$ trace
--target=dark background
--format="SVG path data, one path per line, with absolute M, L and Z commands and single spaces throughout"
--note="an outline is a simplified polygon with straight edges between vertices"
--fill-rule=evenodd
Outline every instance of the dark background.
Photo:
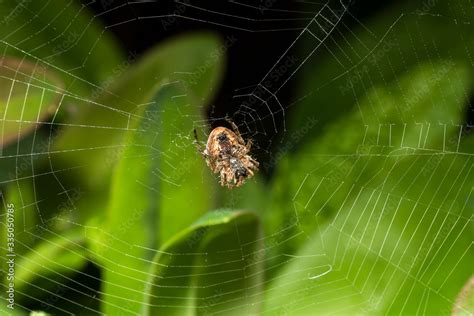
M 90 9 L 94 10 L 103 23 L 108 26 L 134 19 L 135 21 L 112 27 L 112 31 L 127 51 L 141 54 L 151 47 L 172 36 L 190 31 L 201 30 L 210 30 L 218 33 L 224 39 L 233 37 L 237 39 L 236 44 L 231 46 L 227 52 L 227 61 L 225 78 L 220 90 L 213 103 L 220 105 L 210 112 L 211 117 L 222 117 L 237 110 L 240 101 L 232 98 L 236 89 L 258 83 L 297 36 L 300 30 L 291 30 L 273 31 L 279 29 L 302 28 L 309 21 L 301 19 L 313 17 L 306 12 L 316 12 L 322 6 L 316 1 L 281 1 L 277 0 L 257 1 L 247 1 L 247 4 L 258 8 L 249 8 L 243 0 L 237 4 L 230 1 L 213 1 L 205 0 L 197 1 L 183 0 L 188 6 L 169 0 L 152 1 L 128 4 L 124 1 L 112 0 L 100 0 L 90 4 L 90 1 L 82 0 Z M 350 8 L 351 14 L 359 20 L 363 21 L 396 1 L 368 1 L 352 0 Z M 143 20 L 144 17 L 160 16 L 174 14 L 186 17 L 155 17 Z M 292 98 L 288 93 L 280 98 L 284 104 Z M 344 23 L 350 27 L 354 20 L 346 17 Z M 218 14 L 197 9 L 192 6 L 223 13 Z M 288 21 L 261 21 L 264 19 L 288 19 Z M 236 28 L 247 29 L 251 31 L 240 30 Z

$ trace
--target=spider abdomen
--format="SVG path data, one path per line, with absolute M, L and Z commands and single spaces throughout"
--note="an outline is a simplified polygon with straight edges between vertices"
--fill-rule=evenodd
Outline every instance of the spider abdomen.
M 250 150 L 251 142 L 245 143 L 238 130 L 235 124 L 231 123 L 235 131 L 233 131 L 225 127 L 218 127 L 212 130 L 207 141 L 205 150 L 201 151 L 208 165 L 214 173 L 220 173 L 221 185 L 230 188 L 241 186 L 247 179 L 251 178 L 258 169 L 259 163 L 248 154 Z

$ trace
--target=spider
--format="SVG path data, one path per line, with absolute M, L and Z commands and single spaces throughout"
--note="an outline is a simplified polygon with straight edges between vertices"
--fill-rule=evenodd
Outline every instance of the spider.
M 259 163 L 249 155 L 252 144 L 251 140 L 245 142 L 240 133 L 236 124 L 229 120 L 227 120 L 232 127 L 233 131 L 225 127 L 217 127 L 213 129 L 209 135 L 205 149 L 199 141 L 197 135 L 196 129 L 194 130 L 195 142 L 198 150 L 202 155 L 213 173 L 219 173 L 221 186 L 226 186 L 230 189 L 243 185 L 247 179 L 251 178 L 258 169 Z

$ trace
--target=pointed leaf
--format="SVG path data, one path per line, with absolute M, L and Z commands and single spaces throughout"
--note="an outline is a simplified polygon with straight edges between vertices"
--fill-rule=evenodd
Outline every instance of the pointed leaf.
M 120 77 L 113 81 L 109 89 L 100 93 L 94 103 L 84 104 L 79 118 L 74 122 L 75 126 L 69 127 L 57 143 L 57 148 L 67 152 L 57 156 L 64 163 L 70 166 L 88 166 L 78 176 L 84 179 L 88 184 L 103 183 L 107 173 L 115 163 L 119 154 L 124 133 L 129 128 L 130 124 L 142 115 L 145 106 L 162 86 L 168 83 L 178 81 L 183 83 L 186 93 L 192 97 L 201 106 L 205 104 L 213 93 L 221 73 L 222 56 L 218 54 L 219 42 L 215 36 L 203 33 L 183 36 L 165 42 L 149 52 Z
M 354 183 L 355 194 L 348 194 L 333 219 L 322 225 L 293 257 L 291 261 L 272 282 L 267 295 L 265 311 L 269 313 L 285 312 L 295 315 L 304 315 L 312 311 L 324 314 L 392 314 L 401 315 L 449 313 L 458 293 L 466 280 L 472 273 L 471 263 L 473 259 L 471 226 L 473 194 L 472 180 L 473 172 L 473 158 L 459 153 L 443 153 L 439 154 L 421 150 L 399 150 L 385 157 L 379 173 L 370 180 L 363 183 Z M 309 234 L 304 222 L 298 223 L 299 229 Z M 314 221 L 315 209 L 310 209 Z
M 213 183 L 208 173 L 204 173 L 205 164 L 192 142 L 192 134 L 193 120 L 200 118 L 200 108 L 195 104 L 192 96 L 188 95 L 179 83 L 162 86 L 154 100 L 146 109 L 141 120 L 128 133 L 123 152 L 114 174 L 109 207 L 106 220 L 107 234 L 95 242 L 99 256 L 105 264 L 104 307 L 108 314 L 118 312 L 121 306 L 120 302 L 125 298 L 132 298 L 126 310 L 138 312 L 141 305 L 143 288 L 149 267 L 150 253 L 145 248 L 158 249 L 163 241 L 190 224 L 211 207 Z M 187 131 L 189 135 L 181 135 L 178 131 Z
M 144 307 L 144 315 L 181 315 L 186 314 L 205 315 L 215 313 L 224 313 L 228 315 L 254 314 L 260 311 L 263 257 L 259 222 L 254 214 L 246 212 L 216 211 L 208 214 L 197 222 L 179 234 L 159 250 L 154 259 L 150 277 L 147 284 L 147 295 Z

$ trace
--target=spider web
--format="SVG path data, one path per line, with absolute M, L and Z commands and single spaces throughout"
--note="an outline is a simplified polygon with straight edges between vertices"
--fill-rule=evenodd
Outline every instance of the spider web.
M 266 143 L 259 142 L 254 150 L 271 155 L 274 164 L 285 161 L 276 154 L 284 155 L 301 144 L 293 144 L 295 132 L 303 135 L 297 139 L 306 139 L 320 128 L 334 133 L 328 143 L 344 143 L 337 131 L 322 123 L 312 131 L 305 113 L 297 108 L 316 95 L 326 96 L 326 89 L 336 84 L 356 108 L 355 114 L 338 126 L 359 126 L 354 135 L 356 147 L 328 147 L 336 150 L 323 152 L 312 146 L 301 153 L 302 159 L 310 161 L 295 167 L 295 177 L 291 175 L 293 166 L 288 167 L 288 178 L 297 185 L 290 187 L 285 201 L 267 202 L 290 208 L 292 214 L 271 226 L 263 238 L 220 251 L 235 253 L 235 259 L 243 262 L 240 270 L 245 271 L 258 264 L 265 264 L 262 274 L 263 297 L 250 293 L 249 298 L 264 303 L 266 313 L 304 314 L 316 310 L 325 313 L 343 314 L 349 310 L 357 310 L 362 313 L 407 313 L 432 314 L 438 307 L 455 304 L 449 284 L 465 277 L 460 267 L 472 264 L 473 152 L 461 144 L 470 127 L 460 118 L 455 122 L 428 115 L 418 122 L 400 107 L 397 121 L 387 121 L 382 95 L 377 91 L 365 96 L 374 85 L 404 86 L 395 74 L 388 75 L 378 69 L 374 80 L 360 69 L 374 54 L 384 60 L 388 50 L 397 50 L 398 32 L 403 29 L 406 18 L 414 15 L 418 23 L 427 20 L 464 29 L 473 25 L 462 14 L 450 16 L 433 13 L 429 3 L 421 3 L 418 10 L 404 11 L 388 22 L 382 34 L 376 34 L 351 13 L 351 3 L 340 1 L 319 3 L 305 2 L 297 24 L 284 16 L 292 11 L 273 2 L 262 6 L 229 0 L 227 10 L 201 6 L 196 3 L 173 1 L 169 11 L 162 14 L 136 15 L 134 10 L 149 1 L 118 3 L 102 1 L 107 8 L 101 16 L 117 10 L 132 12 L 127 17 L 104 26 L 104 32 L 143 20 L 174 18 L 251 33 L 292 32 L 292 40 L 257 81 L 235 89 L 233 97 L 238 103 L 237 109 L 230 115 L 245 137 L 266 138 Z M 75 74 L 87 64 L 100 38 L 80 56 L 75 67 L 67 68 L 55 64 L 54 58 L 68 55 L 71 46 L 58 50 L 46 58 L 36 58 L 35 50 L 25 51 L 21 42 L 10 42 L 8 34 L 0 42 L 3 57 L 14 55 L 33 62 L 36 67 L 48 66 L 70 78 L 68 85 L 60 86 L 41 76 L 22 73 L 19 67 L 4 66 L 9 72 L 0 78 L 12 85 L 25 87 L 25 99 L 34 92 L 61 100 L 50 119 L 28 119 L 7 117 L 8 110 L 1 119 L 3 130 L 8 122 L 34 126 L 32 135 L 3 153 L 0 159 L 14 166 L 15 173 L 1 176 L 0 185 L 12 187 L 21 203 L 16 206 L 24 221 L 16 229 L 16 247 L 33 253 L 35 258 L 57 269 L 45 267 L 40 273 L 32 270 L 34 263 L 23 251 L 16 254 L 16 277 L 29 286 L 16 290 L 16 305 L 19 310 L 31 311 L 23 302 L 34 301 L 46 312 L 70 314 L 79 307 L 84 313 L 101 314 L 100 306 L 110 304 L 96 285 L 103 281 L 95 269 L 113 272 L 112 265 L 121 266 L 120 262 L 110 262 L 101 252 L 89 257 L 87 246 L 60 232 L 78 228 L 88 235 L 105 234 L 109 243 L 101 245 L 110 251 L 118 251 L 119 246 L 144 249 L 151 254 L 145 258 L 128 256 L 133 261 L 148 261 L 158 252 L 170 259 L 200 256 L 204 266 L 211 253 L 170 253 L 148 248 L 111 235 L 99 225 L 85 224 L 78 213 L 88 193 L 71 186 L 63 175 L 73 174 L 91 165 L 63 168 L 55 164 L 55 155 L 104 149 L 92 146 L 57 152 L 53 145 L 62 127 L 133 131 L 131 121 L 149 119 L 143 115 L 116 109 L 113 104 L 101 104 L 75 90 L 73 83 L 78 81 L 93 89 L 100 89 L 100 82 Z M 71 105 L 90 104 L 126 121 L 125 125 L 99 126 L 94 123 L 79 126 L 62 122 L 71 110 Z M 320 57 L 339 66 L 313 83 L 300 84 L 304 89 L 288 103 L 280 98 L 307 68 L 310 72 Z M 207 301 L 201 311 L 206 314 L 215 306 L 230 304 L 224 291 L 202 298 L 175 296 L 175 307 L 190 306 L 200 299 Z M 68 261 L 60 262 L 34 247 L 41 242 L 56 245 L 65 252 L 89 262 L 88 267 L 76 266 Z M 130 280 L 124 275 L 124 281 L 116 286 L 123 288 L 123 305 L 112 306 L 124 314 L 134 314 L 129 303 L 142 302 L 135 299 L 140 292 L 127 285 Z M 194 146 L 187 130 L 168 131 L 177 148 Z M 213 116 L 210 123 L 198 117 L 190 117 L 191 124 L 202 132 L 225 117 Z M 428 56 L 438 60 L 442 50 L 433 39 L 426 38 L 424 44 Z M 14 19 L 16 10 L 29 10 L 28 1 L 21 1 L 13 12 L 1 13 L 5 18 Z M 246 203 L 239 193 L 232 193 L 231 206 L 238 209 Z M 221 261 L 212 273 L 216 275 L 225 272 L 230 261 Z M 248 8 L 248 14 L 243 16 L 233 14 L 233 6 Z M 263 257 L 260 251 L 243 252 L 259 243 L 265 244 Z M 29 272 L 44 283 L 30 282 L 21 278 Z M 44 211 L 58 200 L 64 201 L 55 212 Z M 417 54 L 414 42 L 412 51 L 399 51 L 402 58 Z M 467 43 L 464 47 L 471 67 L 474 63 Z M 297 251 L 294 245 L 303 241 L 309 246 Z M 2 195 L 3 208 L 7 209 L 9 195 Z M 251 306 L 243 302 L 239 311 L 251 311 Z M 48 170 L 38 168 L 43 162 L 40 158 L 47 159 Z M 364 31 L 363 36 L 354 34 L 355 27 Z M 441 98 L 450 98 L 450 92 L 442 91 Z M 274 215 L 265 213 L 264 218 L 271 222 Z M 75 245 L 74 249 L 61 248 L 66 243 Z M 87 33 L 87 29 L 73 41 L 79 41 Z M 463 10 L 473 10 L 471 3 L 463 6 Z M 180 265 L 169 264 L 168 268 L 181 269 Z M 394 297 L 394 301 L 384 302 L 385 296 Z M 49 29 L 50 24 L 46 23 L 40 33 Z M 448 64 L 445 75 L 455 66 Z M 255 17 L 263 9 L 264 18 Z M 142 271 L 143 276 L 152 277 L 148 271 Z M 38 200 L 39 192 L 48 199 Z M 217 288 L 228 280 L 213 284 Z M 157 174 L 160 179 L 173 176 Z M 405 66 L 407 71 L 413 66 L 407 62 Z M 8 216 L 2 213 L 2 225 Z M 405 30 L 413 35 L 419 30 Z M 67 30 L 53 30 L 59 35 Z M 455 86 L 455 76 L 448 76 Z M 332 209 L 333 217 L 325 217 Z M 362 86 L 363 94 L 354 85 Z M 290 110 L 297 119 L 290 119 Z M 25 114 L 26 100 L 22 106 Z

